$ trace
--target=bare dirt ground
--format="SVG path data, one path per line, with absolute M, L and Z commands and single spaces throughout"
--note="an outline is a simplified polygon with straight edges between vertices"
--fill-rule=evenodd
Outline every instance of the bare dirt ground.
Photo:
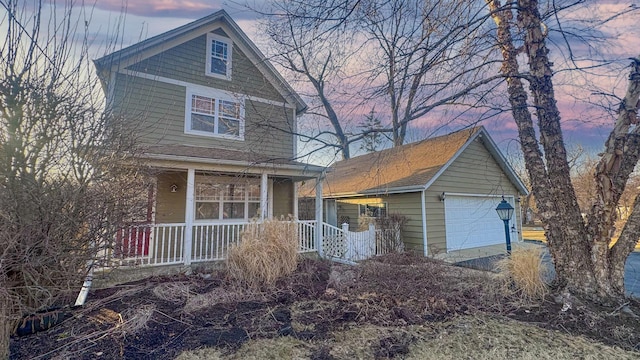
M 72 311 L 68 319 L 47 331 L 11 339 L 11 359 L 212 359 L 221 358 L 244 359 L 380 359 L 384 358 L 443 359 L 507 359 L 640 358 L 640 321 L 624 311 L 587 305 L 564 309 L 551 299 L 535 304 L 526 304 L 514 297 L 505 296 L 496 274 L 452 266 L 430 259 L 398 254 L 378 258 L 353 267 L 311 259 L 302 260 L 297 271 L 272 287 L 258 291 L 243 289 L 233 284 L 222 270 L 188 276 L 158 277 L 91 292 L 84 307 Z M 638 302 L 630 301 L 628 307 L 638 315 L 640 311 Z

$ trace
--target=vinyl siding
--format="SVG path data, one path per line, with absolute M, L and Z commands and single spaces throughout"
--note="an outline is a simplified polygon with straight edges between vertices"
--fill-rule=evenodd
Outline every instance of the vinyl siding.
M 505 195 L 512 195 L 518 198 L 518 192 L 503 172 L 481 141 L 477 139 L 467 147 L 463 153 L 451 165 L 429 188 L 426 192 L 427 238 L 429 255 L 446 252 L 446 242 L 444 202 L 440 201 L 440 196 L 443 192 L 498 196 Z M 516 203 L 515 219 L 518 229 L 520 225 L 520 214 L 519 203 Z M 500 199 L 496 198 L 496 207 Z
M 281 102 L 285 102 L 283 98 L 246 55 L 242 52 L 238 46 L 234 45 L 232 51 L 232 69 L 231 80 L 221 79 L 205 75 L 205 68 L 207 59 L 206 52 L 206 34 L 169 49 L 149 58 L 127 67 L 127 70 L 131 70 L 187 82 L 203 86 L 211 87 L 237 93 L 250 95 Z M 222 31 L 213 31 L 219 35 L 227 37 Z
M 283 179 L 278 179 L 273 181 L 273 214 L 274 218 L 279 218 L 283 216 L 293 215 L 293 193 L 294 189 L 293 182 L 289 180 Z
M 268 104 L 261 102 L 245 100 L 245 135 L 244 140 L 227 139 L 186 134 L 184 130 L 185 124 L 186 88 L 182 86 L 120 74 L 117 74 L 114 92 L 114 100 L 113 115 L 124 118 L 126 130 L 136 135 L 142 145 L 171 145 L 175 144 L 230 149 L 257 153 L 263 156 L 288 159 L 293 157 L 293 110 L 282 106 Z
M 187 172 L 169 172 L 160 174 L 157 176 L 157 186 L 156 209 L 155 220 L 157 224 L 166 223 L 185 223 L 186 196 Z M 172 183 L 178 186 L 177 192 L 173 193 L 170 191 Z
M 342 217 L 348 216 L 351 231 L 357 231 L 359 226 L 359 213 L 358 204 L 387 203 L 387 214 L 400 214 L 407 217 L 408 221 L 403 230 L 403 241 L 407 250 L 411 251 L 422 252 L 423 247 L 421 203 L 421 198 L 420 193 L 407 193 L 403 194 L 391 194 L 377 197 L 337 199 L 338 211 L 338 219 L 340 223 Z

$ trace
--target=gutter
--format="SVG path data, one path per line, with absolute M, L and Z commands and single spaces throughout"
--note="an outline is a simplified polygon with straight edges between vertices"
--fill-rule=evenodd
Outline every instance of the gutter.
M 198 158 L 176 155 L 165 155 L 146 153 L 140 158 L 155 160 L 187 162 L 199 163 L 217 165 L 227 165 L 240 166 L 254 168 L 273 168 L 286 170 L 307 171 L 311 173 L 322 173 L 326 168 L 315 165 L 301 165 L 285 164 L 263 163 L 254 163 L 241 161 L 218 159 Z

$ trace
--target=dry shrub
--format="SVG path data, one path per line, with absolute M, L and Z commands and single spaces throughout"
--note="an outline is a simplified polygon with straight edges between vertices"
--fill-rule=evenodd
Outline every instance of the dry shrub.
M 183 308 L 182 312 L 189 314 L 199 311 L 203 309 L 209 308 L 221 303 L 228 303 L 244 301 L 262 300 L 259 293 L 244 289 L 228 289 L 221 287 L 217 287 L 209 292 L 192 296 L 188 298 Z
M 177 304 L 185 302 L 189 299 L 191 295 L 190 286 L 188 283 L 180 282 L 169 282 L 160 284 L 154 287 L 152 291 L 153 295 L 159 299 Z
M 541 299 L 547 294 L 548 288 L 543 279 L 544 279 L 547 269 L 542 262 L 542 248 L 538 247 L 531 247 L 533 248 L 515 249 L 510 256 L 499 261 L 497 265 L 501 273 L 506 276 L 504 278 L 506 284 L 505 289 L 510 292 L 516 291 L 514 293 L 524 300 L 529 302 Z
M 230 249 L 227 261 L 227 269 L 232 278 L 244 285 L 251 288 L 258 288 L 265 285 L 271 285 L 280 277 L 293 273 L 297 266 L 299 258 L 298 251 L 298 241 L 297 228 L 295 222 L 288 220 L 282 219 L 280 220 L 266 220 L 260 223 L 254 222 L 248 225 L 242 235 L 240 243 Z
M 127 334 L 134 334 L 143 329 L 147 328 L 147 325 L 156 310 L 156 304 L 146 304 L 133 308 L 129 308 L 124 311 L 122 315 L 124 322 L 122 326 L 123 331 Z

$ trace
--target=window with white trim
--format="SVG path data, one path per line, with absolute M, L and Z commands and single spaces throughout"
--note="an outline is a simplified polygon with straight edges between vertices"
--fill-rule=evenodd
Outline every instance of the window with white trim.
M 359 213 L 360 217 L 366 217 L 379 218 L 387 216 L 387 203 L 372 203 L 370 204 L 359 204 Z
M 217 95 L 212 93 L 207 94 L 187 90 L 185 132 L 198 135 L 224 137 L 235 139 L 243 139 L 244 135 L 244 111 L 242 101 L 234 100 L 228 96 Z
M 231 40 L 227 38 L 211 33 L 207 33 L 206 65 L 206 69 L 205 71 L 206 75 L 231 80 L 232 58 L 232 50 L 233 46 Z
M 195 193 L 195 220 L 248 220 L 260 216 L 260 179 L 254 178 L 240 178 L 228 176 L 196 176 Z

